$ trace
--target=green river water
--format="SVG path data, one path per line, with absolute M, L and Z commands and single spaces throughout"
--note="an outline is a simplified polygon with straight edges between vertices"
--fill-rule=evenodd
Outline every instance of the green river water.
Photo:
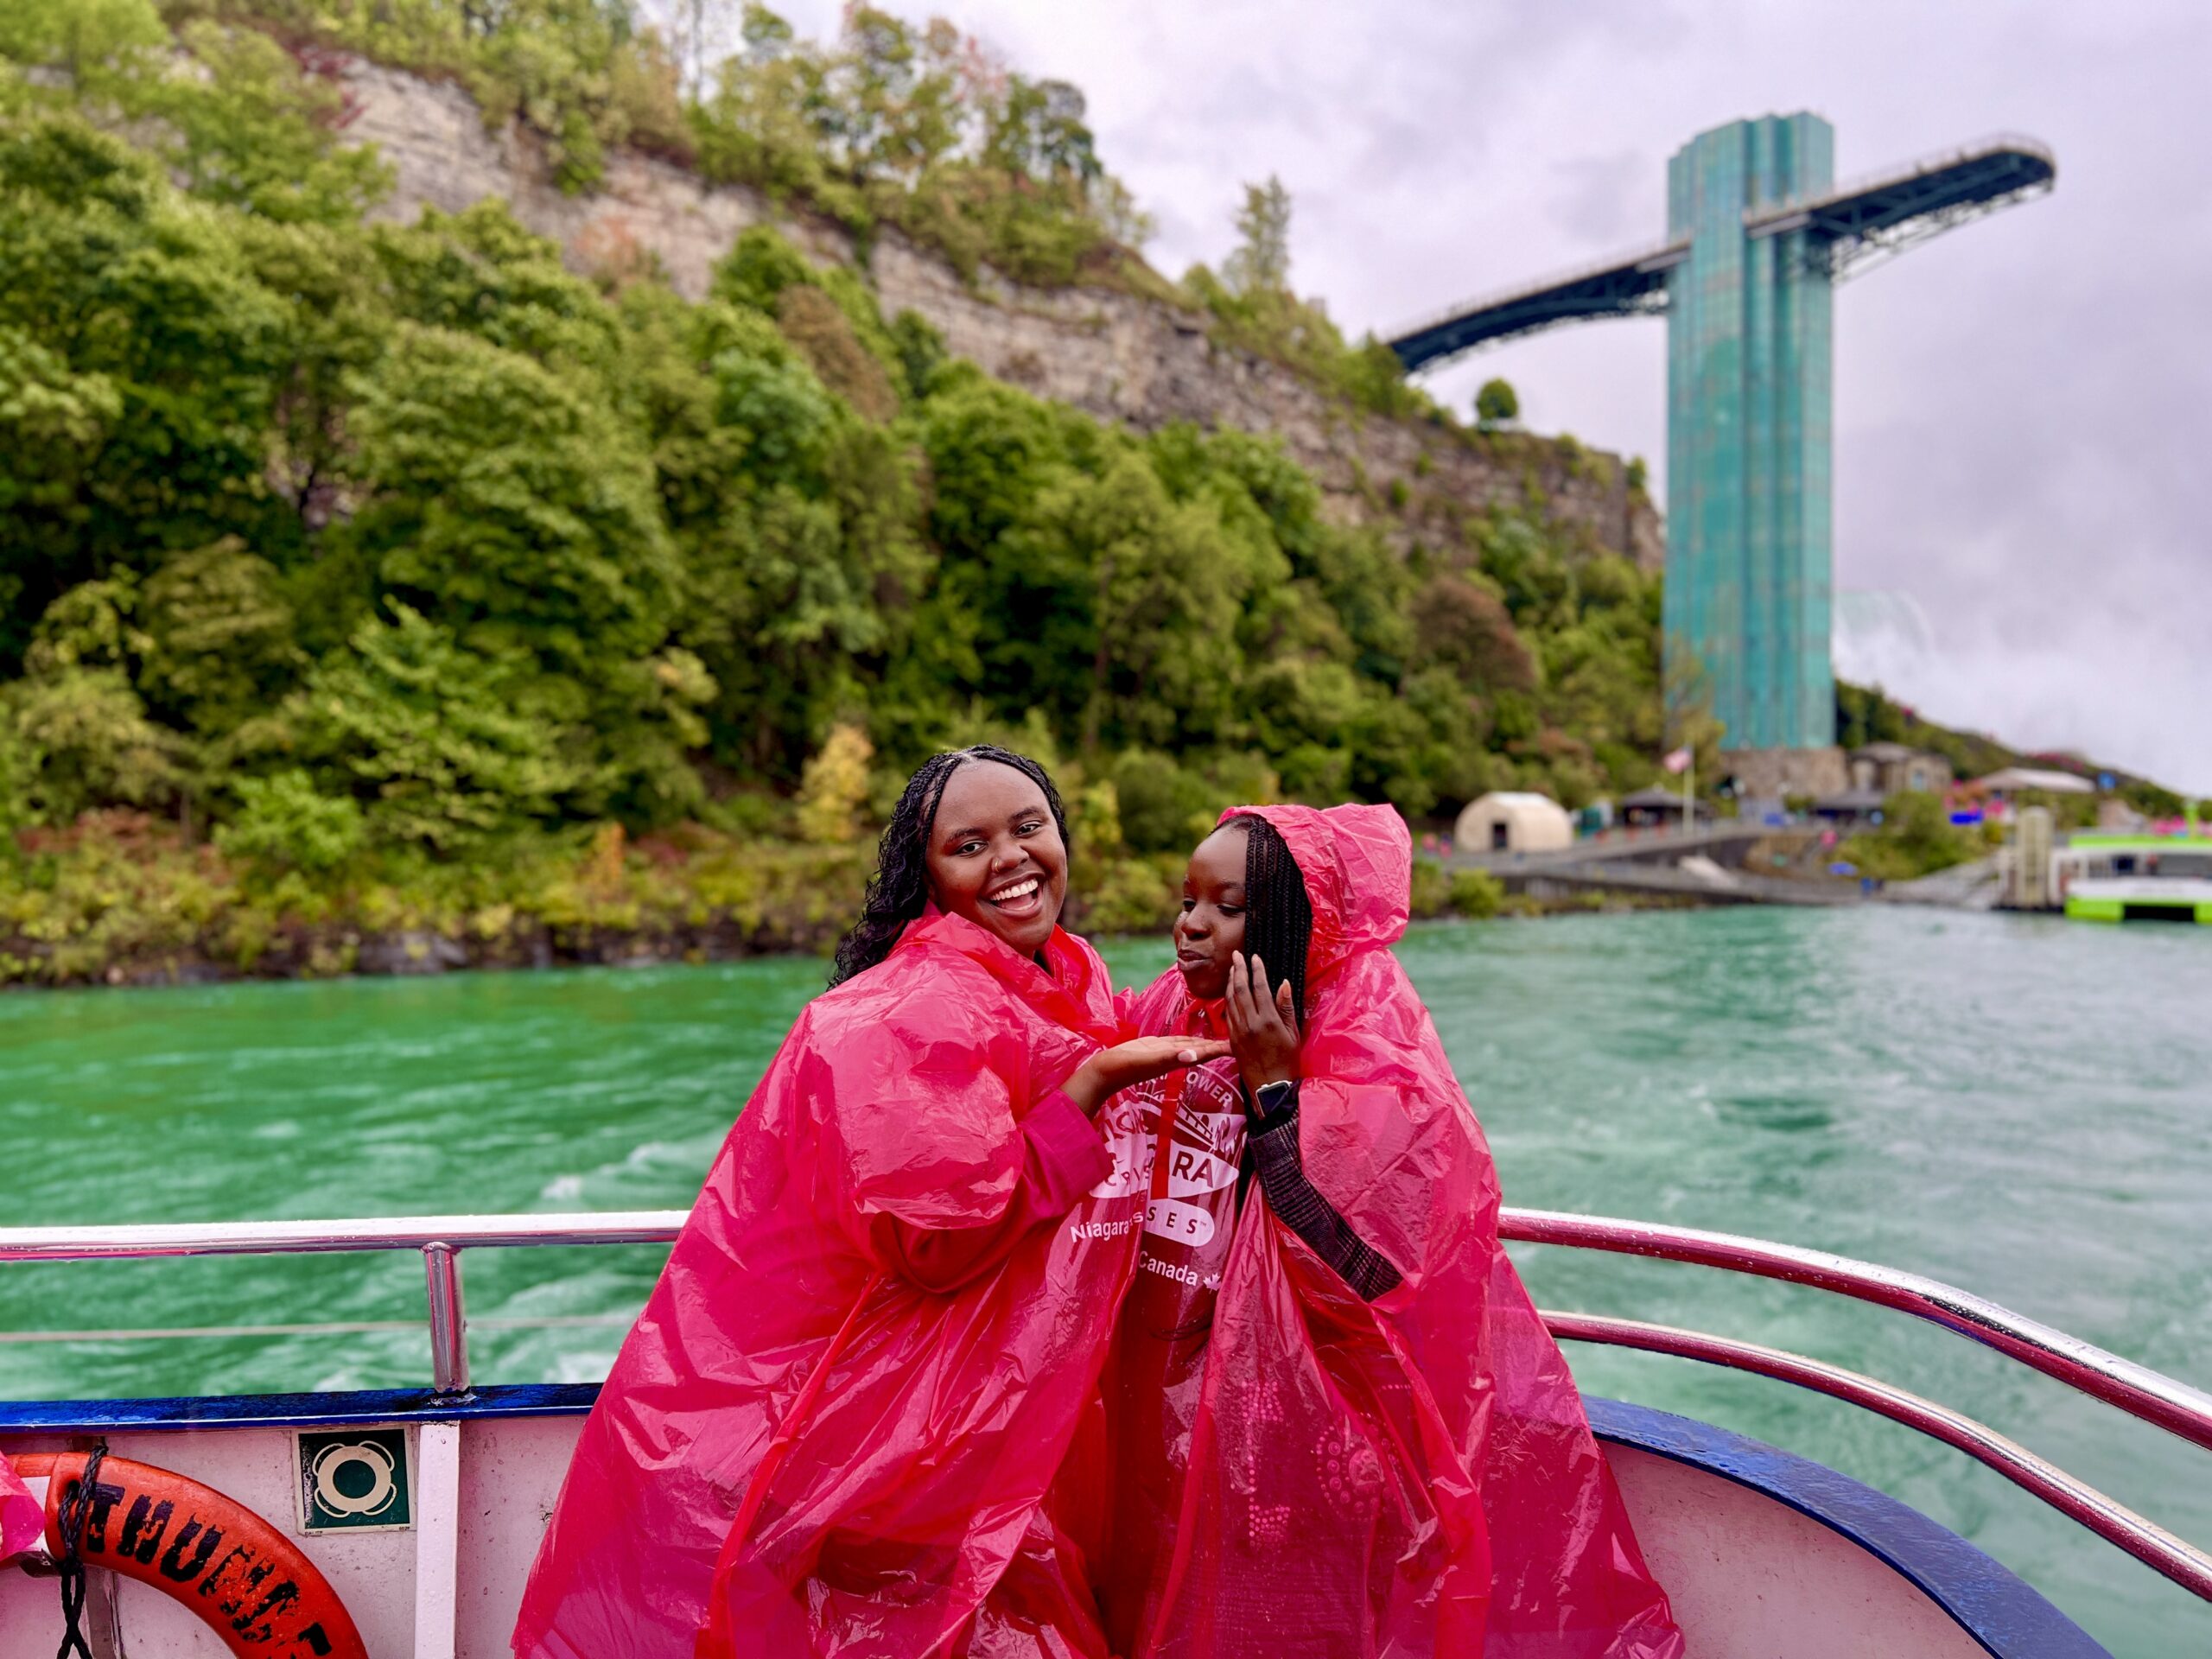
M 1865 1257 L 1945 1279 L 2200 1386 L 2212 1382 L 2212 933 L 1882 909 L 1681 912 L 1417 928 L 1401 948 L 1495 1146 L 1509 1202 L 1736 1230 Z M 10 1166 L 5 1219 L 35 1224 L 683 1207 L 731 1119 L 823 970 L 810 960 L 725 965 L 0 997 L 0 1126 Z M 1918 1322 L 1799 1289 L 1685 1268 L 1538 1249 L 1516 1252 L 1540 1303 L 1714 1330 L 1866 1370 L 1966 1410 L 2200 1544 L 2212 1545 L 2212 1457 Z M 1578 1346 L 1568 1351 L 1585 1388 L 1713 1421 L 1846 1470 L 1956 1528 L 2042 1588 L 2124 1659 L 2212 1652 L 2212 1611 L 1964 1458 L 1910 1433 L 1789 1388 L 1681 1362 Z M 0 1268 L 0 1332 L 420 1319 L 418 1258 L 345 1256 Z M 0 1396 L 27 1398 L 417 1385 L 427 1379 L 427 1338 L 416 1329 L 353 1335 L 0 1344 Z M 620 1325 L 585 1322 L 635 1309 L 658 1268 L 655 1249 L 476 1252 L 466 1268 L 477 1381 L 596 1380 L 619 1344 Z M 1124 980 L 1147 978 L 1167 961 L 1162 942 L 1109 950 Z

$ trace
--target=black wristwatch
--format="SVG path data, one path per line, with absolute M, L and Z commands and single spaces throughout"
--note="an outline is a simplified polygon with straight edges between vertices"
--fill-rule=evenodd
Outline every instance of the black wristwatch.
M 1254 1133 L 1263 1133 L 1279 1127 L 1294 1114 L 1298 1100 L 1298 1084 L 1296 1079 L 1270 1081 L 1250 1090 L 1255 1113 Z

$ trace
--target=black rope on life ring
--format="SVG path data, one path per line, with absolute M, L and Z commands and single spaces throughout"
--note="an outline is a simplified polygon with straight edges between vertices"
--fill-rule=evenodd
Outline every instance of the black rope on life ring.
M 79 1548 L 96 1494 L 99 1471 L 109 1448 L 103 1437 L 90 1453 L 80 1478 L 65 1492 L 55 1515 L 61 1548 L 58 1567 L 65 1632 L 55 1659 L 95 1659 L 81 1628 L 81 1617 L 87 1593 L 86 1573 Z

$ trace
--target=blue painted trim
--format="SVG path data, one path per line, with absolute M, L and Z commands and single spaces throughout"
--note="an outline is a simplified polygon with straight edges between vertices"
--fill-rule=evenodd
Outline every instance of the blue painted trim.
M 1593 1430 L 1601 1440 L 1634 1447 L 1717 1475 L 1773 1499 L 1830 1529 L 1872 1554 L 1923 1592 L 1996 1659 L 2112 1659 L 2111 1655 L 2031 1586 L 1967 1541 L 1910 1507 L 1834 1470 L 1714 1426 L 1649 1408 L 1597 1397 L 1585 1402 Z
M 428 1389 L 416 1389 L 102 1401 L 0 1402 L 0 1433 L 91 1433 L 117 1430 L 175 1430 L 228 1427 L 306 1427 L 479 1418 L 581 1414 L 589 1410 L 600 1390 L 597 1384 L 488 1386 L 461 1396 L 442 1397 Z

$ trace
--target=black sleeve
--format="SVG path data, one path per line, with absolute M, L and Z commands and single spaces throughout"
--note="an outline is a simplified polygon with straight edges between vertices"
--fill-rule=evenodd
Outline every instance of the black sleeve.
M 1295 1094 L 1289 1103 L 1251 1124 L 1248 1140 L 1257 1175 L 1274 1215 L 1294 1231 L 1363 1300 L 1370 1301 L 1395 1288 L 1402 1276 L 1387 1259 L 1357 1237 L 1341 1215 L 1313 1185 L 1304 1171 L 1299 1138 Z

